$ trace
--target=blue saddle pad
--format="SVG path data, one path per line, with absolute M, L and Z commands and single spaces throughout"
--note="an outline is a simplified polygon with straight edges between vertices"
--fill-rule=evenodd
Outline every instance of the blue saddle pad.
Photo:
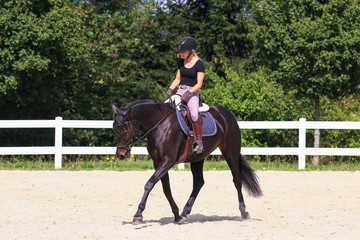
M 210 112 L 203 112 L 205 113 L 201 113 L 203 121 L 203 137 L 210 137 L 216 135 L 217 131 L 217 127 L 214 119 Z M 194 136 L 190 134 L 189 133 L 189 128 L 186 123 L 181 113 L 178 109 L 176 109 L 176 113 L 177 119 L 182 130 L 187 136 Z

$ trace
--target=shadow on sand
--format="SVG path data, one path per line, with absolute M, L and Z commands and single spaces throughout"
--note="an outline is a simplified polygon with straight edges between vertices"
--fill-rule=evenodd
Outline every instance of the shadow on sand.
M 208 216 L 201 214 L 195 214 L 193 215 L 189 215 L 188 219 L 185 224 L 198 223 L 214 222 L 231 221 L 241 222 L 244 221 L 263 221 L 260 219 L 251 218 L 249 219 L 243 219 L 239 216 L 229 217 L 231 216 L 220 216 L 216 215 Z M 154 223 L 162 225 L 174 224 L 174 218 L 172 217 L 165 217 L 158 220 L 152 220 L 154 219 L 149 220 L 145 220 L 143 224 L 137 225 L 140 226 L 136 229 L 140 229 L 150 227 Z M 132 224 L 132 222 L 127 222 L 123 221 L 122 223 L 123 225 Z

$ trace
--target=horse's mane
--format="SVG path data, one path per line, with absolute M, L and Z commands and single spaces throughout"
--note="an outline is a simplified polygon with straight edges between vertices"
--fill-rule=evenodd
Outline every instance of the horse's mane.
M 143 100 L 137 100 L 133 102 L 130 103 L 121 109 L 116 115 L 114 119 L 117 124 L 121 124 L 129 120 L 129 119 L 126 118 L 126 113 L 133 108 L 137 107 L 138 106 L 144 107 L 151 106 L 156 106 L 161 112 L 161 105 L 165 104 L 164 103 L 160 101 L 156 100 L 150 100 L 147 99 Z
M 162 102 L 157 100 L 143 99 L 141 100 L 137 100 L 130 103 L 123 108 L 122 107 L 122 111 L 126 111 L 125 112 L 134 107 L 138 105 L 151 104 L 153 104 L 158 105 L 164 103 Z

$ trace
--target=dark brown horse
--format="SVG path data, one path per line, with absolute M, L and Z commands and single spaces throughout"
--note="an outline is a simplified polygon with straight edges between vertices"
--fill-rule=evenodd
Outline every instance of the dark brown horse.
M 145 190 L 137 211 L 133 219 L 134 224 L 142 223 L 143 219 L 142 214 L 145 208 L 146 202 L 150 192 L 158 181 L 161 180 L 164 193 L 170 204 L 173 213 L 175 217 L 175 223 L 181 224 L 185 222 L 190 213 L 196 198 L 200 190 L 204 184 L 203 173 L 203 167 L 204 159 L 214 150 L 219 147 L 231 170 L 233 181 L 237 190 L 241 217 L 245 219 L 250 217 L 246 209 L 242 192 L 242 184 L 248 190 L 249 194 L 255 197 L 261 196 L 262 192 L 255 173 L 240 153 L 241 145 L 241 134 L 236 120 L 232 114 L 226 109 L 220 106 L 210 106 L 210 112 L 215 120 L 217 127 L 217 135 L 203 138 L 204 152 L 198 155 L 188 151 L 188 138 L 182 131 L 178 125 L 174 109 L 168 104 L 152 100 L 140 100 L 131 103 L 124 108 L 120 110 L 114 105 L 111 106 L 115 115 L 114 119 L 113 130 L 117 139 L 117 145 L 116 156 L 122 159 L 129 157 L 132 146 L 141 132 L 143 137 L 147 136 L 147 150 L 154 163 L 155 172 L 145 185 Z M 193 177 L 193 190 L 181 214 L 179 214 L 179 209 L 173 198 L 170 187 L 168 171 L 171 167 L 181 162 L 187 162 L 191 163 L 191 169 Z

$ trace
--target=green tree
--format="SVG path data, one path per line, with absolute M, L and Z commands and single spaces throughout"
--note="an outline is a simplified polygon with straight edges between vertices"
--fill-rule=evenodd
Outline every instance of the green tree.
M 315 120 L 320 120 L 320 105 L 322 96 L 331 99 L 336 99 L 342 96 L 346 96 L 359 91 L 360 77 L 360 17 L 360 5 L 358 0 L 329 0 L 325 1 L 299 0 L 277 1 L 254 1 L 250 14 L 250 32 L 249 37 L 257 47 L 259 63 L 269 66 L 272 70 L 271 79 L 275 80 L 283 85 L 285 89 L 297 89 L 297 96 L 311 100 L 315 107 Z M 319 146 L 320 136 L 320 131 L 315 129 L 314 146 Z M 317 164 L 318 158 L 314 158 L 313 163 Z
M 143 81 L 152 75 L 155 67 L 144 63 L 151 62 L 148 56 L 156 55 L 152 40 L 146 38 L 153 33 L 149 30 L 154 30 L 150 17 L 154 11 L 154 2 L 148 1 L 132 1 L 132 5 L 127 1 L 121 1 L 125 6 L 115 11 L 112 7 L 108 12 L 105 8 L 100 11 L 96 4 L 89 3 L 83 4 L 70 1 L 31 1 L 10 0 L 0 2 L 0 45 L 1 49 L 0 58 L 0 106 L 2 119 L 52 119 L 59 115 L 69 119 L 108 119 L 112 117 L 110 106 L 111 101 L 123 105 L 135 99 L 142 98 L 157 98 L 161 91 L 157 81 Z M 29 143 L 38 142 L 28 138 L 22 138 Z M 12 139 L 23 139 L 15 134 Z M 163 66 L 156 62 L 158 70 Z M 1 141 L 7 141 L 8 137 L 3 137 Z M 160 61 L 161 55 L 156 58 Z
M 60 113 L 68 96 L 69 89 L 73 87 L 75 80 L 87 66 L 86 62 L 88 57 L 86 39 L 82 33 L 81 14 L 80 9 L 72 8 L 68 1 L 52 3 L 48 3 L 48 7 L 40 11 L 40 7 L 45 3 L 41 1 L 7 1 L 1 7 L 1 44 L 1 78 L 2 86 L 0 96 L 2 100 L 0 104 L 4 114 L 3 118 L 12 119 L 23 118 L 51 118 Z
M 202 22 L 198 35 L 201 51 L 206 57 L 208 61 L 218 58 L 223 59 L 242 58 L 247 57 L 251 48 L 250 41 L 246 38 L 247 32 L 247 24 L 245 16 L 245 9 L 249 8 L 249 1 L 243 0 L 239 1 L 227 0 L 226 1 L 220 0 L 209 0 L 205 1 L 199 1 L 204 3 L 205 8 L 198 7 L 193 13 L 202 17 L 198 20 Z
M 163 10 L 169 18 L 168 22 L 171 28 L 171 34 L 177 35 L 181 37 L 185 35 L 189 35 L 196 38 L 199 46 L 199 50 L 205 60 L 210 61 L 216 58 L 226 58 L 230 59 L 235 58 L 243 58 L 247 56 L 252 43 L 247 39 L 247 23 L 245 15 L 245 9 L 249 8 L 249 0 L 243 0 L 239 1 L 229 0 L 224 1 L 222 0 L 183 0 L 181 1 L 175 0 L 162 1 L 164 6 Z
M 264 68 L 260 67 L 258 71 L 249 73 L 243 70 L 243 66 L 239 66 L 240 71 L 236 72 L 231 67 L 226 67 L 224 70 L 226 74 L 225 78 L 220 77 L 215 73 L 208 70 L 205 74 L 208 81 L 204 83 L 204 89 L 201 90 L 201 95 L 204 102 L 214 105 L 220 105 L 226 108 L 232 112 L 238 120 L 245 121 L 297 121 L 300 116 L 307 117 L 309 112 L 308 106 L 299 100 L 294 100 L 295 90 L 284 91 L 280 84 L 268 80 L 268 71 Z M 271 146 L 297 146 L 297 131 L 285 131 L 271 130 L 267 131 L 261 130 L 242 130 L 243 136 L 243 146 L 262 146 L 266 147 Z
M 155 30 L 156 26 L 150 18 L 154 11 L 154 2 L 137 0 L 131 1 L 108 1 L 109 5 L 99 1 L 89 2 L 85 4 L 67 1 L 35 1 L 8 0 L 1 7 L 1 36 L 0 93 L 2 108 L 6 114 L 3 118 L 16 118 L 21 114 L 23 118 L 52 118 L 57 115 L 75 118 L 99 119 L 99 115 L 107 111 L 110 117 L 109 103 L 113 101 L 123 104 L 137 98 L 154 97 L 158 95 L 157 81 L 143 81 L 159 73 L 153 72 L 166 66 L 163 55 L 157 54 L 158 48 L 169 49 L 165 44 L 161 45 L 162 40 Z M 148 91 L 149 87 L 154 92 Z

